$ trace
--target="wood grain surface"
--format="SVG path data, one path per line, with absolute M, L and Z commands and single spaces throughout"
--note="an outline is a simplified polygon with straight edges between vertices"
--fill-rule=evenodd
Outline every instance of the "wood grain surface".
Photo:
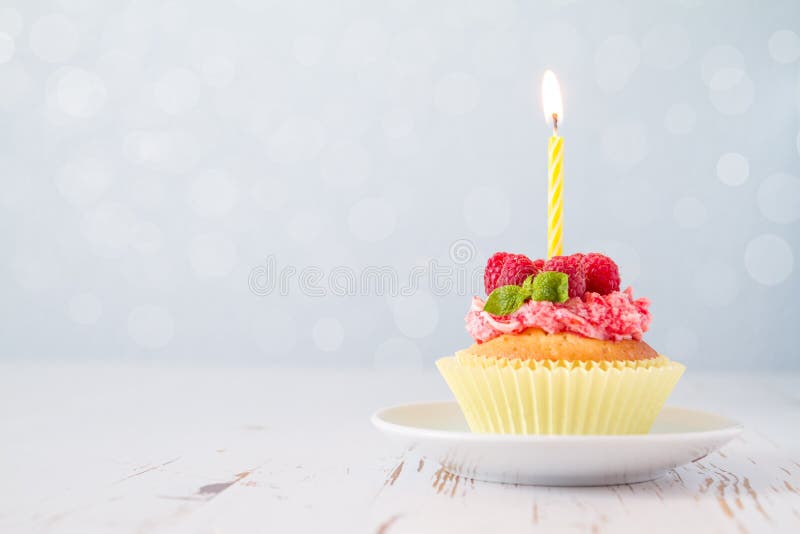
M 368 417 L 376 408 L 401 402 L 450 398 L 447 390 L 435 372 L 387 372 L 141 365 L 86 364 L 77 365 L 7 364 L 0 366 L 0 421 L 3 429 L 0 444 L 0 532 L 110 532 L 133 533 L 325 532 L 397 534 L 407 533 L 564 532 L 800 532 L 800 374 L 749 375 L 687 372 L 669 403 L 721 413 L 744 422 L 746 432 L 718 452 L 672 471 L 666 477 L 649 483 L 593 488 L 531 487 L 486 483 L 450 474 L 434 461 L 407 450 L 398 450 L 369 425 Z

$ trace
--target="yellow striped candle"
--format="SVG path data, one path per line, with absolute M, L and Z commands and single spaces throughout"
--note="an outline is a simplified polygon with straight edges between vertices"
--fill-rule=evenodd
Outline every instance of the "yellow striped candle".
M 563 167 L 563 140 L 558 134 L 558 128 L 559 122 L 563 122 L 563 103 L 558 81 L 553 72 L 549 70 L 544 74 L 542 85 L 542 95 L 545 120 L 553 126 L 553 135 L 549 138 L 548 149 L 548 209 L 547 258 L 562 255 L 563 243 Z
M 557 135 L 552 135 L 549 140 L 548 147 L 548 250 L 547 257 L 560 256 L 563 248 L 562 239 L 563 182 L 562 164 L 563 158 L 563 138 Z

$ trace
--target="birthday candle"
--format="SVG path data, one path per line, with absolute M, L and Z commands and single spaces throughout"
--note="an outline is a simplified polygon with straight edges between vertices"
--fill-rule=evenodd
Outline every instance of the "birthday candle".
M 563 243 L 563 138 L 558 135 L 558 123 L 563 120 L 563 104 L 558 81 L 552 71 L 548 70 L 544 75 L 542 85 L 543 105 L 546 121 L 553 126 L 553 134 L 548 141 L 548 231 L 547 258 L 562 255 Z
M 563 183 L 562 163 L 563 159 L 563 138 L 555 134 L 549 138 L 548 147 L 548 258 L 562 255 L 563 243 L 562 237 Z

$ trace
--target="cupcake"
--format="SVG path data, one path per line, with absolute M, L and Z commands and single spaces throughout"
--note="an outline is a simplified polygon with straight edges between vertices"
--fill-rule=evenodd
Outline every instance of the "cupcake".
M 476 343 L 452 356 L 439 359 L 436 364 L 455 397 L 471 430 L 478 433 L 533 434 L 632 434 L 647 433 L 685 368 L 654 350 L 642 338 L 651 321 L 648 299 L 634 297 L 632 287 L 621 291 L 618 267 L 609 257 L 595 253 L 553 257 L 549 260 L 531 260 L 523 255 L 500 252 L 489 258 L 484 275 L 487 300 L 475 296 L 466 317 L 467 330 Z

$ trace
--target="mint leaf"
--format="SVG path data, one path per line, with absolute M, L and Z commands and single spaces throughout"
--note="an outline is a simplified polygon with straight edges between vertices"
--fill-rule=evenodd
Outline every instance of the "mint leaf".
M 507 285 L 499 287 L 492 291 L 487 300 L 484 307 L 484 311 L 496 316 L 505 316 L 515 311 L 520 308 L 528 296 L 524 291 L 522 287 L 514 285 Z
M 568 274 L 552 271 L 550 272 L 543 272 L 538 274 L 533 281 L 531 295 L 533 300 L 538 301 L 565 302 L 568 298 Z
M 533 289 L 533 285 L 534 275 L 529 275 L 524 281 L 522 285 L 522 289 L 526 299 L 530 298 L 532 294 Z

